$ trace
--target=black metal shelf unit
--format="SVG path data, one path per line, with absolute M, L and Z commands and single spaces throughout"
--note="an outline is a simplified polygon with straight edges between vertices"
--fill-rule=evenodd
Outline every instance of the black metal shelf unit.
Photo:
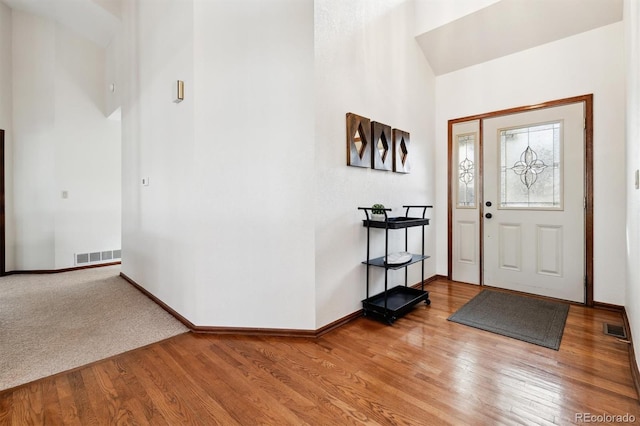
M 366 265 L 366 297 L 363 301 L 363 315 L 376 318 L 391 324 L 397 319 L 410 311 L 414 306 L 422 301 L 430 306 L 429 293 L 424 288 L 424 261 L 430 256 L 425 256 L 425 226 L 429 224 L 429 219 L 425 218 L 426 210 L 432 206 L 405 205 L 405 217 L 388 217 L 387 212 L 392 209 L 383 209 L 385 220 L 371 220 L 369 212 L 373 211 L 373 207 L 359 207 L 358 209 L 364 211 L 366 218 L 363 222 L 363 226 L 367 229 L 367 258 L 362 263 Z M 422 250 L 420 255 L 411 253 L 411 257 L 406 263 L 394 264 L 387 263 L 389 252 L 389 230 L 405 229 L 405 251 L 408 251 L 408 228 L 421 226 L 422 234 Z M 385 229 L 385 255 L 372 259 L 370 255 L 370 232 L 372 228 Z M 369 289 L 370 266 L 385 268 L 384 291 L 371 297 Z M 408 287 L 408 274 L 407 267 L 416 263 L 421 263 L 422 276 L 420 289 Z M 405 284 L 388 289 L 388 270 L 396 270 L 405 268 Z M 410 209 L 422 209 L 421 217 L 409 217 Z

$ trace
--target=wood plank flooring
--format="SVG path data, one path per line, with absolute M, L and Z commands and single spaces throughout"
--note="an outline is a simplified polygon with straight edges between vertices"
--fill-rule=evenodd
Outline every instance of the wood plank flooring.
M 430 284 L 432 306 L 422 304 L 391 327 L 362 317 L 317 339 L 186 334 L 65 373 L 0 393 L 0 425 L 77 425 L 112 424 L 165 425 L 189 424 L 202 425 L 330 425 L 345 424 L 416 425 L 573 424 L 580 423 L 575 414 L 608 415 L 632 415 L 640 422 L 640 407 L 632 382 L 626 344 L 602 333 L 604 322 L 623 325 L 620 313 L 571 306 L 560 350 L 556 351 L 446 321 L 447 317 L 480 291 L 476 286 L 439 281 Z

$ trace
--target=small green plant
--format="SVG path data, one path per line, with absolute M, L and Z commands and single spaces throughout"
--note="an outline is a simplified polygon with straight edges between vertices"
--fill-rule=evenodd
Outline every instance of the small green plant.
M 383 215 L 384 213 L 385 206 L 382 204 L 374 204 L 372 207 L 372 214 L 379 214 Z

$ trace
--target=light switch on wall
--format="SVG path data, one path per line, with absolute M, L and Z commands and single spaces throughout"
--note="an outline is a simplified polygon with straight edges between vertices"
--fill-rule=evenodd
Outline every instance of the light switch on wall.
M 63 190 L 61 194 L 61 197 L 64 199 L 68 199 L 68 192 L 67 190 Z
M 143 179 L 142 177 L 142 182 L 143 186 L 149 186 L 149 179 L 148 177 L 144 177 Z
M 640 170 L 637 169 L 635 172 L 635 188 L 636 190 L 640 189 Z

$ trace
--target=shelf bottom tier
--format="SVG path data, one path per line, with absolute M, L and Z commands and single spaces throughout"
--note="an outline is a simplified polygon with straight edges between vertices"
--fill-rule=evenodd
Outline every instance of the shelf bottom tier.
M 386 309 L 385 306 L 385 292 L 370 297 L 362 301 L 365 316 L 373 316 L 383 320 L 390 324 L 400 317 L 409 312 L 414 306 L 422 301 L 430 305 L 429 295 L 428 291 L 403 286 L 399 285 L 391 289 L 386 292 Z

